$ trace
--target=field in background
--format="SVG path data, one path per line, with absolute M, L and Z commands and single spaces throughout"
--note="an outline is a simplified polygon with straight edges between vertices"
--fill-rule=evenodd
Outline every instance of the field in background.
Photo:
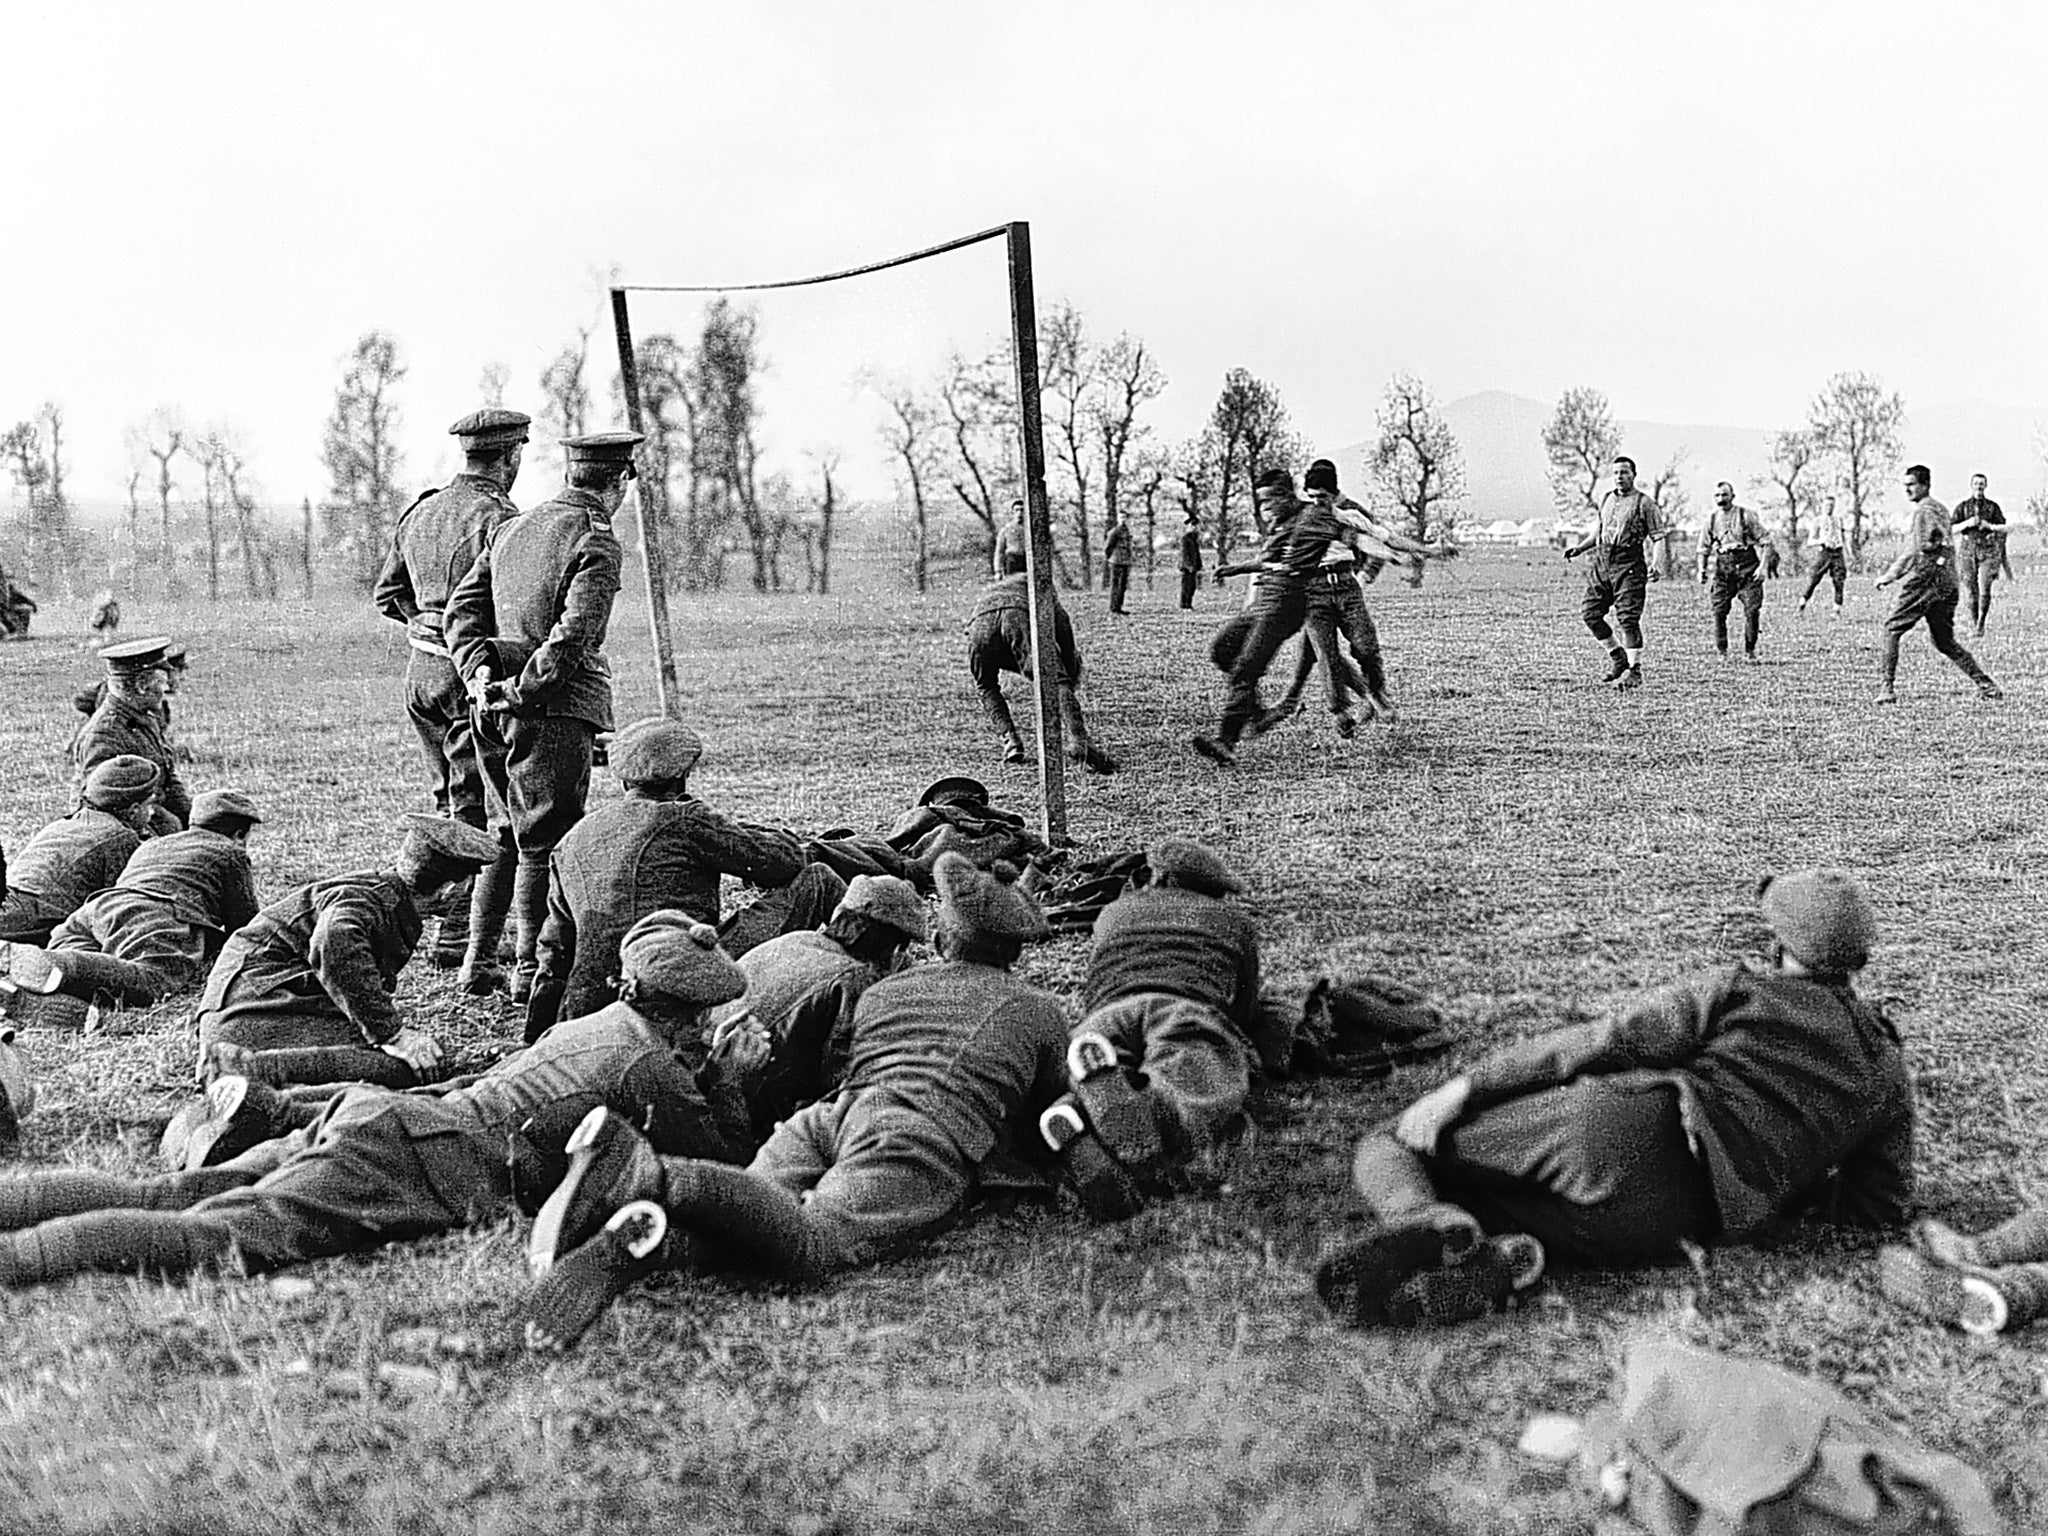
M 675 1281 L 634 1296 L 559 1364 L 516 1352 L 508 1318 L 523 1288 L 517 1225 L 306 1268 L 282 1283 L 97 1279 L 0 1298 L 0 1530 L 408 1531 L 705 1530 L 1548 1532 L 1586 1528 L 1585 1501 L 1511 1448 L 1529 1411 L 1589 1405 L 1632 1332 L 1659 1329 L 1817 1372 L 1985 1468 L 2018 1521 L 2048 1510 L 2048 1336 L 1979 1344 L 1906 1323 L 1881 1301 L 1863 1239 L 1795 1232 L 1766 1249 L 1714 1252 L 1706 1269 L 1565 1277 L 1522 1315 L 1429 1334 L 1345 1333 L 1319 1313 L 1307 1274 L 1346 1216 L 1348 1147 L 1361 1128 L 1435 1079 L 1414 1068 L 1381 1085 L 1299 1081 L 1268 1089 L 1225 1189 L 1103 1230 L 1032 1207 L 977 1219 L 913 1259 L 810 1294 Z M 1344 743 L 1314 709 L 1220 774 L 1184 748 L 1217 702 L 1202 643 L 1228 598 L 1206 588 L 1193 618 L 1173 611 L 1168 574 L 1113 621 L 1098 594 L 1072 595 L 1096 731 L 1128 771 L 1073 784 L 1072 825 L 1088 852 L 1134 847 L 1169 829 L 1208 838 L 1250 875 L 1274 987 L 1299 990 L 1319 969 L 1375 968 L 1428 988 L 1466 1021 L 1473 1048 L 1600 1011 L 1635 987 L 1754 948 L 1753 883 L 1770 868 L 1840 861 L 1870 881 L 1886 937 L 1866 984 L 1893 999 L 1922 1085 L 1924 1202 L 1971 1223 L 2048 1193 L 2041 830 L 2043 600 L 2019 582 L 1979 653 L 2012 698 L 1984 707 L 1918 637 L 1908 643 L 1898 710 L 1872 711 L 1878 597 L 1859 582 L 1846 624 L 1792 616 L 1788 584 L 1772 585 L 1762 667 L 1717 662 L 1690 582 L 1652 589 L 1647 689 L 1621 698 L 1592 685 L 1602 660 L 1576 622 L 1577 586 L 1551 556 L 1473 555 L 1414 591 L 1383 581 L 1372 593 L 1406 720 Z M 696 788 L 736 814 L 808 828 L 885 825 L 938 772 L 970 769 L 1026 809 L 1031 779 L 996 762 L 960 661 L 968 572 L 922 600 L 850 571 L 830 599 L 681 598 L 675 610 L 687 715 L 710 743 Z M 388 855 L 393 812 L 425 803 L 399 690 L 404 643 L 361 606 L 325 597 L 314 606 L 131 613 L 130 632 L 176 627 L 195 652 L 179 730 L 198 752 L 194 785 L 240 784 L 267 812 L 252 848 L 263 892 Z M 27 1041 L 46 1099 L 27 1129 L 25 1159 L 141 1170 L 189 1079 L 191 1050 L 175 1006 L 132 1035 Z M 78 612 L 53 603 L 35 643 L 0 647 L 0 832 L 10 846 L 66 803 L 70 693 L 94 671 Z M 517 1022 L 414 968 L 400 997 L 458 1043 L 517 1033 Z M 645 625 L 630 591 L 614 623 L 622 720 L 651 706 Z M 1063 938 L 1027 957 L 1028 975 L 1074 998 L 1086 946 Z

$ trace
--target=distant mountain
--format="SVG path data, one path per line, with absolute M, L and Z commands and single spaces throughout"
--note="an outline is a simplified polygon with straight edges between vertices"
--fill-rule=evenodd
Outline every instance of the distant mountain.
M 1965 401 L 1908 413 L 1905 436 L 1907 462 L 1926 462 L 1934 472 L 1936 495 L 1952 504 L 1968 494 L 1968 476 L 1981 471 L 1991 480 L 1991 493 L 2015 517 L 2026 500 L 2048 478 L 2034 444 L 2048 422 L 2048 409 L 2001 406 L 1981 401 Z M 1468 488 L 1463 517 L 1476 522 L 1549 516 L 1552 511 L 1541 433 L 1554 405 L 1502 391 L 1487 391 L 1448 403 L 1443 410 L 1464 451 Z M 1689 499 L 1684 520 L 1696 524 L 1710 507 L 1714 483 L 1729 479 L 1746 505 L 1763 502 L 1750 483 L 1765 470 L 1772 428 L 1620 421 L 1624 450 L 1637 460 L 1644 482 L 1652 480 L 1674 452 L 1685 448 L 1688 457 L 1680 478 Z M 1367 444 L 1342 449 L 1336 457 L 1347 477 L 1362 476 Z M 1896 514 L 1904 501 L 1888 489 L 1883 509 Z

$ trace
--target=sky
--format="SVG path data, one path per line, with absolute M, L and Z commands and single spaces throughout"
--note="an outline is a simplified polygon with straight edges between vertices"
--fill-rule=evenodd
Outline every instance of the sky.
M 158 407 L 239 434 L 266 500 L 322 496 L 319 436 L 348 349 L 373 327 L 394 333 L 411 370 L 401 388 L 408 483 L 434 484 L 455 466 L 446 425 L 475 406 L 486 365 L 510 368 L 507 403 L 539 413 L 539 370 L 582 327 L 611 362 L 606 283 L 760 282 L 846 268 L 1020 218 L 1031 222 L 1039 305 L 1072 301 L 1100 340 L 1126 330 L 1148 342 L 1170 380 L 1151 420 L 1169 440 L 1197 429 L 1229 367 L 1244 366 L 1278 386 L 1301 431 L 1325 449 L 1369 438 L 1376 396 L 1396 368 L 1417 372 L 1446 400 L 1494 388 L 1548 400 L 1575 384 L 1601 387 L 1623 419 L 1790 426 L 1828 374 L 1865 368 L 1922 406 L 1976 399 L 2048 412 L 2048 315 L 2038 275 L 2048 223 L 2048 8 L 2029 4 L 1748 3 L 1208 3 L 729 0 L 724 4 L 139 4 L 16 2 L 0 131 L 12 151 L 0 259 L 0 427 L 59 402 L 74 496 L 121 499 L 133 426 Z M 887 493 L 872 380 L 932 375 L 951 348 L 977 353 L 1007 335 L 1002 246 L 997 242 L 879 277 L 757 298 L 765 354 L 763 461 L 798 475 L 835 447 L 857 492 Z M 635 296 L 635 332 L 694 331 L 701 299 Z M 537 442 L 518 499 L 537 500 L 554 482 Z

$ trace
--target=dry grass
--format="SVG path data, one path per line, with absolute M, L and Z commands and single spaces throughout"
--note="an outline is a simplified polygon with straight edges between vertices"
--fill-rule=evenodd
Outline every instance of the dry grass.
M 1524 1315 L 1423 1336 L 1339 1332 L 1315 1308 L 1307 1266 L 1345 1219 L 1348 1148 L 1361 1126 L 1431 1080 L 1414 1069 L 1385 1084 L 1294 1083 L 1268 1091 L 1224 1190 L 1104 1231 L 1034 1208 L 979 1219 L 911 1261 L 808 1295 L 675 1280 L 630 1299 L 568 1360 L 544 1364 L 510 1349 L 520 1236 L 512 1225 L 298 1272 L 301 1286 L 207 1279 L 174 1288 L 106 1278 L 0 1297 L 0 1530 L 796 1530 L 1541 1532 L 1585 1529 L 1587 1505 L 1510 1448 L 1528 1411 L 1592 1402 L 1631 1332 L 1656 1328 L 1816 1371 L 1982 1465 L 2021 1524 L 2048 1521 L 2042 1337 L 1981 1345 L 1907 1323 L 1882 1303 L 1862 1241 L 1801 1232 L 1766 1250 L 1716 1252 L 1703 1289 L 1686 1270 L 1567 1277 Z M 2038 697 L 2040 602 L 2024 582 L 1980 652 L 2014 697 L 1987 708 L 1916 638 L 1896 711 L 1871 711 L 1878 601 L 1862 586 L 1845 626 L 1793 618 L 1787 584 L 1772 588 L 1763 667 L 1717 664 L 1697 587 L 1653 591 L 1648 689 L 1621 699 L 1598 689 L 1570 578 L 1533 555 L 1474 557 L 1419 592 L 1385 584 L 1372 594 L 1408 719 L 1345 744 L 1314 711 L 1218 774 L 1182 745 L 1216 703 L 1202 645 L 1219 598 L 1191 620 L 1141 587 L 1124 622 L 1076 598 L 1098 732 L 1130 770 L 1075 786 L 1074 828 L 1091 850 L 1135 845 L 1168 826 L 1210 838 L 1252 874 L 1275 983 L 1299 985 L 1323 965 L 1371 965 L 1426 986 L 1469 1018 L 1475 1045 L 1598 1012 L 1634 986 L 1722 960 L 1754 943 L 1748 892 L 1766 869 L 1829 859 L 1862 871 L 1876 892 L 1888 939 L 1868 985 L 1893 997 L 1923 1083 L 1925 1202 L 1971 1221 L 2043 1195 L 2042 871 L 2033 782 L 2048 748 Z M 885 824 L 929 776 L 969 767 L 1022 804 L 1030 781 L 996 765 L 959 661 L 963 585 L 915 601 L 874 580 L 826 600 L 682 599 L 677 612 L 688 713 L 712 744 L 699 788 L 741 814 L 807 827 Z M 403 644 L 359 607 L 324 601 L 314 608 L 165 614 L 195 645 L 194 687 L 179 709 L 198 784 L 240 783 L 267 808 L 253 850 L 263 891 L 385 856 L 390 812 L 423 800 L 398 696 Z M 24 1156 L 142 1170 L 190 1069 L 177 1006 L 135 1036 L 28 1041 L 45 1093 Z M 63 806 L 69 693 L 91 666 L 54 604 L 46 639 L 0 650 L 0 744 L 14 768 L 0 814 L 9 843 Z M 416 969 L 401 994 L 448 1037 L 475 1042 L 517 1026 Z M 644 626 L 629 601 L 617 624 L 622 719 L 648 706 Z M 1069 938 L 1029 958 L 1032 976 L 1073 995 L 1085 949 Z

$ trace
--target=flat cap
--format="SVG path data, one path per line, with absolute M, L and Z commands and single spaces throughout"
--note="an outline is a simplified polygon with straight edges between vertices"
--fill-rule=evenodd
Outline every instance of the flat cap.
M 204 792 L 194 798 L 189 824 L 194 827 L 208 827 L 223 821 L 241 820 L 258 824 L 262 819 L 253 800 L 241 791 L 231 788 Z
M 1765 878 L 1758 891 L 1762 916 L 1786 951 L 1810 969 L 1825 974 L 1847 974 L 1865 966 L 1876 937 L 1875 918 L 1863 889 L 1853 877 L 1840 869 L 1814 868 Z
M 434 853 L 457 862 L 479 867 L 492 863 L 498 855 L 499 847 L 497 840 L 485 832 L 466 823 L 447 817 L 418 812 L 408 812 L 405 817 L 408 840 L 416 838 Z
M 716 930 L 673 908 L 658 910 L 637 921 L 626 933 L 620 944 L 620 976 L 643 991 L 655 993 L 687 1005 L 703 1007 L 734 1000 L 745 994 L 748 979 L 739 966 L 719 946 Z
M 942 777 L 934 781 L 923 790 L 917 802 L 919 806 L 942 804 L 987 804 L 990 792 L 986 784 L 972 776 L 955 774 Z
M 98 654 L 106 664 L 110 674 L 119 675 L 133 674 L 158 668 L 164 665 L 166 653 L 171 643 L 168 636 L 155 636 L 117 643 L 101 649 Z
M 859 915 L 918 941 L 925 940 L 928 930 L 926 909 L 922 899 L 906 880 L 890 876 L 857 875 L 849 884 L 834 913 Z
M 132 754 L 121 754 L 108 759 L 95 766 L 87 775 L 82 790 L 82 798 L 91 806 L 108 811 L 126 809 L 142 803 L 155 791 L 162 779 L 162 773 L 158 765 L 146 758 Z
M 608 748 L 608 759 L 613 770 L 622 783 L 634 784 L 683 778 L 692 770 L 703 754 L 703 741 L 688 727 L 661 715 L 636 720 L 618 730 Z
M 530 417 L 523 413 L 501 407 L 486 407 L 463 417 L 448 429 L 451 434 L 463 439 L 466 448 L 485 448 L 526 442 L 529 438 Z
M 1017 885 L 1018 872 L 1014 865 L 999 861 L 984 873 L 962 854 L 947 851 L 934 863 L 933 878 L 940 896 L 942 912 L 965 932 L 987 937 L 1032 940 L 1045 938 L 1051 930 L 1035 900 Z
M 568 463 L 591 462 L 620 465 L 632 463 L 634 450 L 644 439 L 644 434 L 630 431 L 609 431 L 562 439 L 562 445 Z
M 1214 851 L 1194 840 L 1178 837 L 1166 837 L 1148 851 L 1147 862 L 1155 880 L 1169 879 L 1179 886 L 1216 896 L 1244 891 L 1244 883 Z

